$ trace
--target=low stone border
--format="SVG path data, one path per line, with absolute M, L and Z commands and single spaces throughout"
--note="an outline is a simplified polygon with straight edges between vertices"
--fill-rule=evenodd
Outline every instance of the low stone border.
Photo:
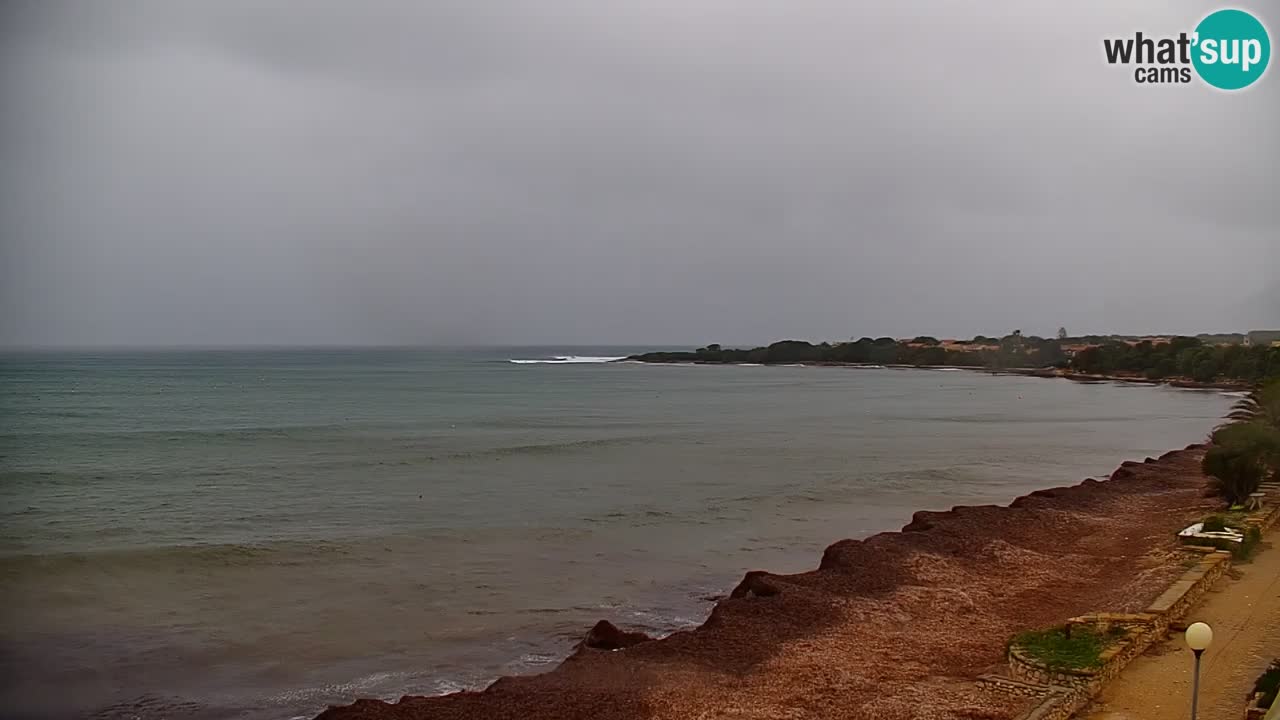
M 1107 682 L 1119 675 L 1125 666 L 1155 643 L 1163 639 L 1171 628 L 1177 625 L 1232 565 L 1230 552 L 1207 547 L 1185 546 L 1185 549 L 1202 555 L 1196 563 L 1149 605 L 1145 612 L 1136 614 L 1095 613 L 1067 620 L 1067 625 L 1088 624 L 1106 630 L 1123 626 L 1126 636 L 1101 654 L 1102 666 L 1090 669 L 1049 668 L 1011 646 L 1008 658 L 1008 676 L 982 675 L 977 682 L 979 687 L 990 692 L 1040 700 L 1016 720 L 1067 720 L 1092 700 Z M 1244 522 L 1265 532 L 1280 521 L 1280 484 L 1268 482 L 1261 488 L 1266 494 L 1264 510 L 1247 518 Z M 1266 720 L 1280 720 L 1269 715 Z
M 995 693 L 1014 697 L 1031 698 L 1043 698 L 1050 693 L 1050 688 L 1044 685 L 1023 682 L 999 675 L 987 674 L 979 677 L 977 683 L 980 688 Z
M 1094 668 L 1052 668 L 1026 655 L 1016 647 L 1011 647 L 1008 656 L 1009 673 L 1015 679 L 1044 686 L 1060 686 L 1073 689 L 1085 689 L 1095 692 L 1105 682 L 1115 677 L 1126 664 L 1144 650 L 1161 634 L 1158 616 L 1148 613 L 1137 615 L 1100 613 L 1074 618 L 1067 622 L 1067 626 L 1086 626 L 1095 628 L 1103 634 L 1120 627 L 1125 633 L 1099 655 L 1101 666 Z
M 1182 619 L 1203 596 L 1212 584 L 1222 576 L 1230 567 L 1233 558 L 1229 552 L 1218 550 L 1211 554 L 1204 555 L 1193 568 L 1189 569 L 1149 606 L 1145 612 L 1156 616 L 1159 636 L 1163 636 L 1168 629 L 1171 622 Z
M 1051 689 L 1043 700 L 1021 716 L 1018 720 L 1068 720 L 1087 700 L 1082 703 L 1077 703 L 1074 699 L 1075 693 L 1061 689 Z

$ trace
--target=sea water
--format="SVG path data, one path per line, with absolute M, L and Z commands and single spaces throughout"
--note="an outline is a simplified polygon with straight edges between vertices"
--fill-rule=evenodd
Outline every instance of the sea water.
M 899 528 L 915 510 L 1008 501 L 1021 493 L 1108 473 L 1119 463 L 1201 440 L 1232 401 L 1218 393 L 958 372 L 877 368 L 656 365 L 608 362 L 646 348 L 493 348 L 472 350 L 340 350 L 29 353 L 0 359 L 0 562 L 4 591 L 0 639 L 5 716 L 17 717 L 287 718 L 312 715 L 331 703 L 478 688 L 500 675 L 549 670 L 599 618 L 659 635 L 697 623 L 746 570 L 798 571 L 813 568 L 830 542 Z

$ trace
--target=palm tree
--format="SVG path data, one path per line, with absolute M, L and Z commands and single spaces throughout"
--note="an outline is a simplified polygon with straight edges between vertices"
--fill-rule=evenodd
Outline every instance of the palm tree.
M 1274 380 L 1266 384 L 1256 387 L 1233 405 L 1232 409 L 1226 416 L 1232 423 L 1245 422 L 1258 422 L 1280 430 L 1280 380 Z
M 1244 501 L 1250 493 L 1256 492 L 1268 469 L 1276 476 L 1280 476 L 1280 380 L 1275 380 L 1256 388 L 1236 403 L 1227 417 L 1229 421 L 1215 429 L 1211 436 L 1213 446 L 1202 459 L 1202 471 L 1213 479 L 1214 488 L 1230 503 L 1236 504 Z

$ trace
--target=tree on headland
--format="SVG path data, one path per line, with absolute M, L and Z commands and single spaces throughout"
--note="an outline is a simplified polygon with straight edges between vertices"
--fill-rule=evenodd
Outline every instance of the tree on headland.
M 1066 340 L 1069 336 L 1067 331 L 1065 327 L 1059 327 L 1057 332 L 1057 336 L 1059 340 Z
M 637 355 L 632 358 L 652 362 L 730 363 L 796 363 L 819 362 L 863 364 L 944 365 L 994 369 L 1063 368 L 1089 374 L 1143 377 L 1155 380 L 1172 378 L 1253 383 L 1280 376 L 1280 348 L 1236 345 L 1208 345 L 1193 337 L 1175 337 L 1164 343 L 1109 336 L 1086 336 L 1083 341 L 1096 343 L 1067 356 L 1059 339 L 1025 335 L 1015 331 L 1000 339 L 979 335 L 971 341 L 943 344 L 931 336 L 919 336 L 903 343 L 890 337 L 862 337 L 854 341 L 816 344 L 797 340 L 784 341 L 765 347 L 734 349 L 711 343 L 692 352 L 654 352 Z

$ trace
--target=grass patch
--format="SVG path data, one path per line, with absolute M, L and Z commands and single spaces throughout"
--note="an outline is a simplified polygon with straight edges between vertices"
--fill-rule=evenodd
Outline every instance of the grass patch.
M 1019 648 L 1025 656 L 1038 662 L 1051 669 L 1093 669 L 1101 666 L 1100 654 L 1108 647 L 1116 642 L 1125 632 L 1119 628 L 1112 628 L 1108 633 L 1101 633 L 1092 628 L 1074 625 L 1069 638 L 1063 627 L 1024 632 L 1014 637 L 1011 644 Z

